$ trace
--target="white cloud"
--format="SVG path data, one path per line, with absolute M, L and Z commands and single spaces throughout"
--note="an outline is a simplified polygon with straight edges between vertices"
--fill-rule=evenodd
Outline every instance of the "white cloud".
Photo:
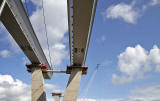
M 27 84 L 22 82 L 23 81 L 18 80 L 17 78 L 15 81 L 11 75 L 1 75 L 0 73 L 0 96 L 1 94 L 0 99 L 0 101 L 31 101 L 31 90 L 30 85 Z M 56 85 L 46 83 L 45 86 L 46 90 L 50 90 L 57 89 L 56 86 Z M 52 101 L 50 100 L 54 98 L 48 98 L 50 97 L 46 98 L 50 101 Z
M 78 101 L 122 101 L 124 100 L 120 98 L 114 99 L 96 99 L 86 98 L 82 98 L 77 100 Z
M 24 0 L 20 0 L 24 3 L 26 1 Z
M 37 6 L 41 6 L 42 4 L 41 5 L 42 2 L 38 0 L 32 0 L 33 3 Z
M 83 98 L 79 99 L 77 100 L 79 101 L 96 101 L 96 99 Z
M 133 75 L 137 73 L 141 68 L 142 67 L 144 66 L 145 62 L 146 62 L 148 57 L 147 56 L 147 51 L 139 45 L 138 44 L 135 48 L 133 47 L 126 47 L 128 48 L 124 51 L 126 52 L 121 53 L 118 57 L 119 61 L 118 64 L 120 71 L 128 75 Z
M 45 15 L 46 19 L 47 28 L 49 41 L 51 53 L 52 61 L 54 65 L 58 65 L 61 64 L 61 63 L 64 58 L 65 60 L 67 56 L 66 43 L 66 39 L 65 34 L 67 31 L 67 24 L 68 26 L 67 19 L 67 1 L 65 0 L 44 0 Z M 32 1 L 37 7 L 36 11 L 34 12 L 33 13 L 31 17 L 30 16 L 31 22 L 34 28 L 39 40 L 46 55 L 48 60 L 49 60 L 48 50 L 47 48 L 47 44 L 44 27 L 42 11 L 41 4 L 42 3 L 38 1 L 40 0 L 32 0 Z
M 96 101 L 125 101 L 121 98 L 116 98 L 118 99 L 102 99 Z
M 152 6 L 156 6 L 154 5 L 160 4 L 160 0 L 151 0 L 150 5 Z
M 149 59 L 150 63 L 154 65 L 155 65 L 157 73 L 158 72 L 160 72 L 160 49 L 155 45 L 154 44 L 153 49 L 150 50 Z
M 10 52 L 7 50 L 4 50 L 0 51 L 0 56 L 4 58 L 6 58 L 10 56 Z
M 0 101 L 31 101 L 31 96 L 30 85 L 27 84 L 17 79 L 13 79 L 13 77 L 9 75 L 1 75 L 0 73 Z M 160 86 L 159 84 L 156 84 L 152 85 L 140 87 L 136 87 L 138 88 L 131 90 L 131 93 L 128 97 L 128 101 L 159 101 L 160 99 L 160 95 L 159 97 L 160 91 Z M 85 98 L 81 98 L 76 101 L 124 101 L 124 99 L 122 98 L 114 98 L 106 99 L 108 98 L 102 99 Z M 52 90 L 56 88 L 56 86 L 51 84 L 45 84 L 45 87 L 48 89 Z M 50 101 L 54 101 L 54 98 L 51 97 L 47 97 L 47 100 Z
M 160 101 L 160 95 L 159 97 L 160 91 L 160 84 L 153 84 L 145 86 L 143 85 L 141 88 L 140 86 L 135 88 L 131 90 L 129 95 L 124 98 L 116 98 L 106 99 L 108 98 L 104 99 L 100 99 L 84 98 L 78 99 L 78 101 Z
M 136 6 L 136 4 L 138 0 L 132 0 L 131 4 L 127 4 L 122 2 L 118 4 L 114 5 L 112 5 L 106 9 L 106 14 L 105 12 L 106 18 L 118 19 L 122 19 L 126 22 L 134 24 L 136 23 L 138 19 L 146 10 L 147 9 L 150 7 L 160 4 L 160 0 L 147 0 L 149 1 L 145 4 L 141 4 L 138 6 Z
M 106 38 L 103 34 L 101 37 L 101 41 L 105 41 L 106 39 Z
M 51 84 L 47 84 L 46 82 L 45 86 L 45 89 L 48 89 L 53 90 L 57 88 L 56 85 Z
M 143 78 L 145 73 L 148 72 L 152 71 L 150 70 L 155 70 L 156 72 L 160 72 L 160 50 L 155 44 L 153 47 L 149 52 L 142 47 L 141 45 L 137 45 L 136 47 L 127 47 L 125 51 L 121 53 L 118 57 L 118 66 L 119 70 L 122 74 L 122 76 L 119 76 L 115 74 L 112 75 L 112 80 L 114 84 L 122 84 L 130 82 L 134 80 L 135 79 L 141 79 Z
M 31 100 L 30 95 L 30 86 L 17 79 L 15 80 L 11 77 L 13 76 L 7 75 L 0 75 L 0 96 L 1 94 L 0 99 L 0 101 L 29 101 Z
M 160 84 L 153 84 L 155 85 L 150 85 L 145 87 L 141 87 L 131 90 L 131 95 L 129 97 L 129 101 L 160 101 L 160 95 L 159 97 L 160 91 Z
M 115 19 L 119 18 L 124 20 L 125 21 L 129 23 L 135 24 L 137 20 L 137 19 L 139 16 L 139 12 L 134 8 L 132 4 L 129 4 L 121 3 L 116 5 L 111 5 L 108 9 L 107 7 L 106 14 L 106 18 L 110 18 Z
M 120 76 L 122 77 L 120 77 L 115 74 L 113 74 L 112 77 L 112 82 L 115 84 L 120 85 L 131 82 L 133 79 L 132 77 Z
M 67 53 L 65 49 L 67 47 L 65 45 L 60 43 L 57 43 L 52 46 L 50 48 L 52 55 L 53 56 L 52 61 L 54 65 L 58 65 L 61 64 L 62 60 L 66 58 L 68 56 L 66 55 Z M 43 51 L 47 54 L 48 54 L 48 50 L 46 49 Z

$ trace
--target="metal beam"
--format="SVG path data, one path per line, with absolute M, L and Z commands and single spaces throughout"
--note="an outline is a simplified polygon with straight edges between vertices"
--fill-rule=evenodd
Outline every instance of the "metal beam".
M 77 67 L 71 69 L 71 73 L 66 90 L 65 92 L 63 101 L 76 101 L 78 96 L 78 92 L 82 75 L 82 68 L 85 64 L 89 43 L 92 30 L 95 13 L 96 10 L 97 0 L 69 0 L 67 1 L 68 5 L 68 17 L 69 35 L 70 52 L 70 56 L 71 66 L 79 66 L 79 68 L 75 68 Z
M 6 3 L 8 4 L 5 5 L 2 13 L 0 19 L 8 31 L 12 36 L 23 51 L 25 54 L 33 64 L 38 64 L 42 63 L 43 64 L 47 64 L 49 66 L 49 70 L 53 70 L 52 69 L 49 64 L 43 51 L 35 33 L 28 16 L 25 10 L 21 0 L 6 0 Z M 47 72 L 49 73 L 43 73 L 44 78 L 49 79 L 50 79 L 53 73 L 51 72 Z
M 83 66 L 85 63 L 86 58 L 89 44 L 91 34 L 92 30 L 93 24 L 96 8 L 97 2 L 99 0 L 68 0 L 68 17 L 69 33 L 70 51 L 71 65 L 78 65 Z
M 49 72 L 58 73 L 66 73 L 66 71 L 56 70 L 48 70 L 45 72 Z

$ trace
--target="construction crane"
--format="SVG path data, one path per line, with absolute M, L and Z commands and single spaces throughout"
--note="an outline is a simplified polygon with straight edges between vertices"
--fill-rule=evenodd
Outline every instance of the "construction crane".
M 87 84 L 85 89 L 84 90 L 84 94 L 83 92 L 84 96 L 83 94 L 82 98 L 85 98 L 91 85 L 92 84 L 95 77 L 99 68 L 100 64 L 97 64 L 97 65 L 93 71 L 89 80 Z

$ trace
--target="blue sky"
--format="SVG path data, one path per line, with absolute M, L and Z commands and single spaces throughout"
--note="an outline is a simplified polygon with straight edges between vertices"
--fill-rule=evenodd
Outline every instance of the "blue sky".
M 160 42 L 159 38 L 160 28 L 159 29 L 160 23 L 160 12 L 160 0 L 99 0 L 98 2 L 96 14 L 89 48 L 87 58 L 86 64 L 90 67 L 87 75 L 82 77 L 80 89 L 79 94 L 79 101 L 149 101 L 159 101 L 160 99 L 159 95 L 160 91 L 160 82 L 159 78 L 160 74 Z M 9 34 L 1 24 L 0 35 L 0 63 L 1 67 L 0 74 L 0 95 L 15 95 L 11 92 L 18 91 L 17 95 L 10 98 L 21 101 L 19 97 L 24 97 L 26 101 L 30 101 L 30 91 L 27 90 L 31 82 L 30 81 L 31 76 L 26 70 L 25 64 L 29 62 L 23 53 L 16 44 Z M 52 52 L 52 62 L 55 66 L 55 69 L 61 70 L 65 70 L 66 66 L 69 65 L 68 33 L 67 15 L 66 0 L 47 0 L 44 2 L 47 28 L 49 35 L 50 48 Z M 48 59 L 48 54 L 47 45 L 44 32 L 44 27 L 42 17 L 41 1 L 40 3 L 39 0 L 28 0 L 27 3 L 29 16 L 39 40 L 45 53 Z M 69 75 L 63 74 L 54 74 L 51 80 L 45 80 L 47 92 L 48 99 L 49 101 L 53 99 L 50 94 L 53 91 L 60 91 L 64 92 L 67 82 Z M 97 64 L 101 64 L 89 88 L 88 92 L 86 96 L 84 96 L 84 89 L 87 89 L 86 86 Z M 7 89 L 4 85 L 4 82 L 10 84 L 12 91 L 9 93 Z M 5 100 L 9 98 L 4 96 L 0 100 Z M 16 87 L 21 89 L 17 91 Z M 26 85 L 23 87 L 20 85 Z

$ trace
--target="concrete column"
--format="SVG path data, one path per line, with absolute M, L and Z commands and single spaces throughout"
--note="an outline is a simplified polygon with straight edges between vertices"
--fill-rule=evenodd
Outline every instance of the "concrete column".
M 80 68 L 73 68 L 71 73 L 67 87 L 64 95 L 63 101 L 76 101 L 77 100 L 78 92 L 80 84 L 80 82 L 82 74 L 82 69 Z
M 54 97 L 55 101 L 60 101 L 60 96 L 59 95 L 55 95 Z
M 53 92 L 52 95 L 54 97 L 54 101 L 60 101 L 60 97 L 63 95 L 60 93 Z
M 32 93 L 32 101 L 46 101 L 46 95 L 44 85 L 44 80 L 43 75 L 41 69 L 42 68 L 34 67 L 33 67 L 31 71 L 32 75 L 32 83 L 31 87 L 32 91 L 31 89 Z

